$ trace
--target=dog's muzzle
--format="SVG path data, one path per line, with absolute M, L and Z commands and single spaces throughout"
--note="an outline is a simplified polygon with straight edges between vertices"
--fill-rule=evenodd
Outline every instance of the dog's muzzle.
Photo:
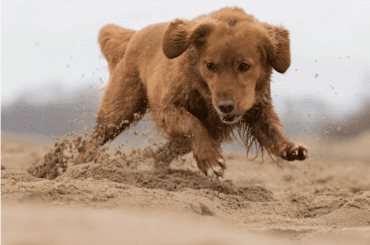
M 226 124 L 233 124 L 239 122 L 243 116 L 246 111 L 247 110 L 237 110 L 235 106 L 235 100 L 229 99 L 222 99 L 217 102 L 217 103 L 219 115 L 221 119 L 222 122 Z

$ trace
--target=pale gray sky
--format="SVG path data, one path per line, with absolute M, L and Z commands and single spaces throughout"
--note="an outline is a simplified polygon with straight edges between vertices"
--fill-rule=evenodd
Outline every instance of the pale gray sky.
M 191 19 L 201 14 L 208 13 L 226 6 L 239 6 L 260 20 L 273 24 L 285 26 L 291 34 L 292 65 L 284 75 L 274 73 L 272 91 L 278 101 L 290 97 L 300 97 L 323 98 L 338 112 L 354 110 L 361 98 L 370 95 L 370 1 L 271 1 L 207 1 L 203 0 L 171 1 L 133 1 L 117 0 L 93 1 L 89 0 L 73 1 L 62 0 L 54 1 L 40 1 L 1 0 L 1 101 L 6 104 L 24 92 L 33 93 L 39 101 L 50 99 L 55 81 L 63 83 L 70 91 L 88 86 L 89 81 L 94 81 L 101 87 L 106 85 L 109 75 L 105 60 L 101 59 L 97 39 L 98 30 L 107 23 L 114 23 L 123 27 L 139 30 L 147 25 L 179 18 Z M 99 82 L 100 77 L 103 82 Z

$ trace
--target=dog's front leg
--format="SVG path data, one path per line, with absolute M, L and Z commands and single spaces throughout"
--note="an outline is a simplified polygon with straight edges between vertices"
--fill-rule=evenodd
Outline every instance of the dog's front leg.
M 260 108 L 255 114 L 250 116 L 248 120 L 251 127 L 251 133 L 254 138 L 258 140 L 259 145 L 267 150 L 274 155 L 288 161 L 301 160 L 305 160 L 308 156 L 308 147 L 301 144 L 291 142 L 285 135 L 284 132 L 283 127 L 278 117 L 275 112 L 272 108 L 267 106 L 267 108 Z
M 195 160 L 196 159 L 198 167 L 205 175 L 212 177 L 222 178 L 225 167 L 224 160 L 220 152 L 220 145 L 214 141 L 199 120 L 190 113 L 184 107 L 171 107 L 171 108 L 162 110 L 159 123 L 170 139 L 177 140 L 181 138 L 184 143 L 184 147 L 186 144 L 193 152 Z

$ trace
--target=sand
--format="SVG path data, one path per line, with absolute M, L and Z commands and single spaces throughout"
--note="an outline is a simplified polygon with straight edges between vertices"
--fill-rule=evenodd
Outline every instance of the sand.
M 2 244 L 283 244 L 370 244 L 370 151 L 366 145 L 370 145 L 370 133 L 347 142 L 336 143 L 317 140 L 300 139 L 311 147 L 311 158 L 302 162 L 279 161 L 279 166 L 268 158 L 262 165 L 260 157 L 253 161 L 248 159 L 241 153 L 223 152 L 228 164 L 224 181 L 211 180 L 200 173 L 191 154 L 172 161 L 168 168 L 159 167 L 152 152 L 138 152 L 130 154 L 121 149 L 105 149 L 97 160 L 78 165 L 71 164 L 70 158 L 76 153 L 65 148 L 65 154 L 47 162 L 45 154 L 56 151 L 55 141 L 48 141 L 36 135 L 18 135 L 2 132 L 2 142 L 1 200 Z

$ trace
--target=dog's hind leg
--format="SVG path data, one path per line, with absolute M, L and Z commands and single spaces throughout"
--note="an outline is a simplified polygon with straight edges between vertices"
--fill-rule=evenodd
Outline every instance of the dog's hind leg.
M 138 74 L 131 69 L 126 69 L 126 66 L 122 61 L 114 71 L 106 88 L 100 105 L 99 110 L 94 129 L 85 143 L 79 150 L 81 154 L 78 157 L 77 161 L 78 163 L 87 161 L 86 157 L 93 159 L 92 152 L 96 152 L 96 147 L 100 146 L 113 139 L 130 126 L 134 121 L 138 121 L 145 113 L 148 107 L 148 102 L 145 88 L 139 78 Z
M 124 64 L 120 64 L 112 75 L 110 81 L 106 88 L 100 105 L 95 127 L 93 133 L 96 134 L 95 138 L 100 138 L 99 144 L 103 144 L 110 140 L 112 140 L 128 127 L 135 121 L 139 120 L 145 113 L 148 107 L 148 102 L 145 88 L 139 78 L 137 73 L 125 68 Z

